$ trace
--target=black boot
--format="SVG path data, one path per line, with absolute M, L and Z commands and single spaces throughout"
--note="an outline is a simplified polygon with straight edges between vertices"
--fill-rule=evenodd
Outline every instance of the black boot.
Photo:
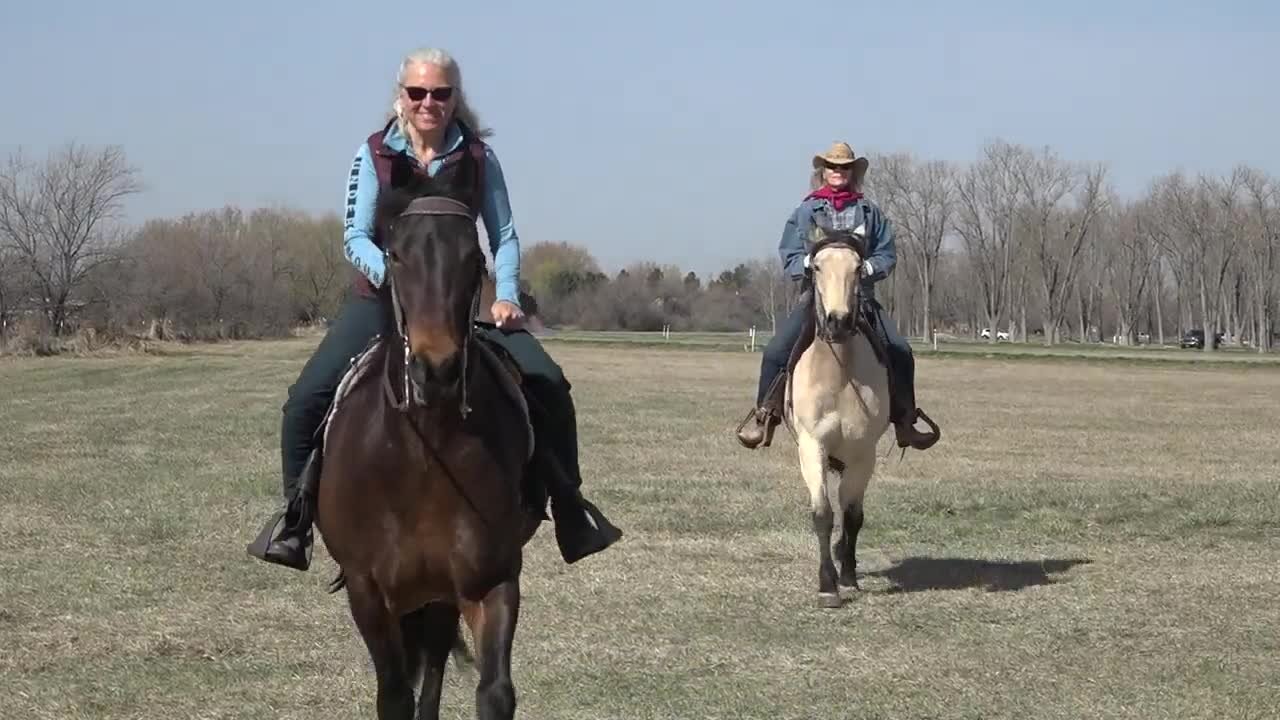
M 558 458 L 546 453 L 541 462 L 537 462 L 538 469 L 549 494 L 556 541 L 564 561 L 569 564 L 604 550 L 619 540 L 623 534 L 621 530 L 612 524 L 596 506 L 582 496 L 578 481 L 566 472 Z
M 260 532 L 256 539 L 247 546 L 247 553 L 251 556 L 268 562 L 303 571 L 308 570 L 312 556 L 313 531 L 312 527 L 315 490 L 318 482 L 321 462 L 321 452 L 317 448 L 310 455 L 300 478 L 284 477 L 285 508 L 275 512 Z
M 568 565 L 581 559 L 604 550 L 619 540 L 623 535 L 622 531 L 612 524 L 597 507 L 575 490 L 571 494 L 552 496 L 551 509 L 554 520 L 556 540 L 563 559 Z
M 911 447 L 918 450 L 925 450 L 933 446 L 940 438 L 940 430 L 936 423 L 916 406 L 914 388 L 914 360 L 910 353 L 895 352 L 891 345 L 888 355 L 890 359 L 890 419 L 895 429 L 896 443 L 899 448 Z M 916 420 L 923 420 L 930 428 L 930 432 L 922 432 L 915 427 Z

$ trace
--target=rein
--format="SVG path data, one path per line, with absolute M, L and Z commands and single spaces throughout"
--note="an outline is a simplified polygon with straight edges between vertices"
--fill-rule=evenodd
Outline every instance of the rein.
M 402 365 L 402 399 L 398 399 L 391 383 L 389 374 L 384 373 L 383 384 L 390 403 L 398 411 L 407 413 L 413 407 L 427 407 L 425 391 L 410 375 L 411 350 L 402 307 L 394 279 L 389 274 L 388 281 L 395 319 L 396 332 L 400 335 L 403 352 Z M 459 413 L 465 420 L 471 411 L 467 398 L 469 359 L 469 350 L 474 338 L 474 319 L 478 313 L 483 283 L 478 281 L 472 299 L 461 350 L 462 358 L 459 378 L 460 390 Z M 420 215 L 445 215 L 472 218 L 470 208 L 464 203 L 443 196 L 427 196 L 414 199 L 399 216 Z

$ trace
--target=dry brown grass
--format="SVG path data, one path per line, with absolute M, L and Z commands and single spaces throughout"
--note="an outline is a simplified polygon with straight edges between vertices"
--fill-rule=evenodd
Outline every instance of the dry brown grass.
M 589 492 L 629 534 L 615 550 L 571 568 L 560 563 L 547 528 L 532 543 L 514 665 L 522 718 L 1267 718 L 1280 716 L 1280 550 L 1280 472 L 1277 468 L 1280 372 L 975 359 L 921 360 L 921 402 L 944 427 L 944 441 L 927 453 L 887 454 L 868 493 L 867 522 L 859 546 L 865 593 L 834 613 L 812 608 L 816 560 L 792 444 L 784 431 L 773 449 L 751 453 L 738 448 L 731 435 L 752 391 L 758 355 L 592 347 L 551 345 L 575 382 Z M 341 598 L 322 591 L 334 568 L 321 549 L 312 572 L 305 575 L 251 561 L 242 551 L 277 494 L 279 402 L 316 339 L 174 348 L 171 356 L 0 360 L 0 498 L 0 718 L 372 718 L 372 673 Z M 450 671 L 446 717 L 469 718 L 473 677 Z

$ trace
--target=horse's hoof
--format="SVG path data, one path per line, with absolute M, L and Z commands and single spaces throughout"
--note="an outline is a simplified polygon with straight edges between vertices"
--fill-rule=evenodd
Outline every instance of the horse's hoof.
M 839 593 L 820 592 L 818 595 L 818 607 L 825 609 L 833 609 L 840 608 L 843 603 Z
M 856 585 L 840 585 L 838 588 L 838 594 L 843 598 L 848 599 L 858 595 L 861 591 L 860 587 Z

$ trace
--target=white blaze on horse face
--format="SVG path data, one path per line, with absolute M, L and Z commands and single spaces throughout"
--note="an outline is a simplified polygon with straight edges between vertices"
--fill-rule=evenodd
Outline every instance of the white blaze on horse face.
M 814 274 L 814 283 L 821 299 L 823 310 L 829 313 L 852 314 L 855 300 L 854 293 L 857 275 L 861 262 L 860 256 L 852 250 L 844 247 L 828 247 L 819 251 L 814 258 L 814 264 L 817 268 Z

